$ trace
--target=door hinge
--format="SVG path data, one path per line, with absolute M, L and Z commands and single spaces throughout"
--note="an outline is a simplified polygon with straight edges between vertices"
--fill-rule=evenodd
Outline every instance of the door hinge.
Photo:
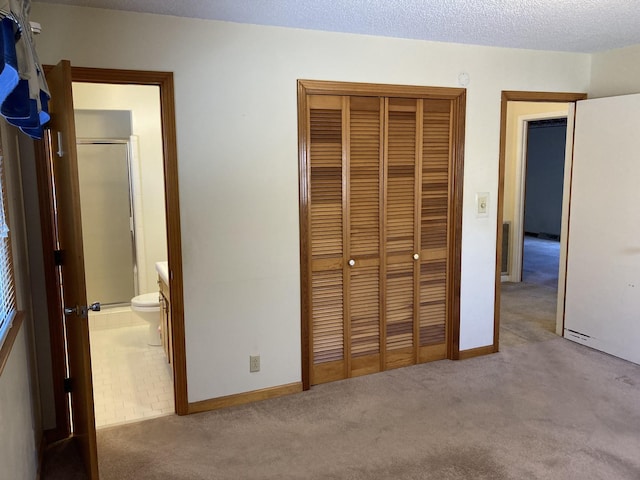
M 64 384 L 64 389 L 65 393 L 71 393 L 73 389 L 73 385 L 72 378 L 68 377 L 66 378 L 65 378 L 63 382 Z
M 53 252 L 54 258 L 54 262 L 55 266 L 62 266 L 64 261 L 64 251 L 62 250 L 54 250 Z

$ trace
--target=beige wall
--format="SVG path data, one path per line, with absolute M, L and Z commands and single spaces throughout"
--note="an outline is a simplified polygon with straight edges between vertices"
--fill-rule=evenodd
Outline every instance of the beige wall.
M 519 223 L 519 211 L 520 213 L 523 192 L 521 183 L 523 172 L 522 168 L 523 142 L 523 121 L 539 118 L 549 118 L 555 116 L 567 115 L 569 104 L 561 103 L 513 102 L 509 102 L 507 110 L 507 123 L 505 153 L 505 168 L 503 222 L 511 222 L 512 227 L 510 232 L 509 247 L 510 256 L 509 265 L 510 270 L 514 265 L 514 248 L 516 240 L 515 230 L 522 227 Z M 516 281 L 514 277 L 510 281 Z
M 296 78 L 456 87 L 459 72 L 470 73 L 467 102 L 463 215 L 461 313 L 461 349 L 468 349 L 493 343 L 494 286 L 500 107 L 501 90 L 587 91 L 590 71 L 590 55 L 493 48 L 239 24 L 34 3 L 31 18 L 42 23 L 43 31 L 37 41 L 41 61 L 53 64 L 65 57 L 77 66 L 174 71 L 175 83 L 184 272 L 186 341 L 189 401 L 195 401 L 300 381 L 300 298 Z M 475 216 L 475 193 L 490 192 L 489 218 Z M 248 355 L 259 353 L 262 358 L 262 372 L 249 374 Z
M 31 299 L 31 290 L 27 251 L 20 166 L 18 159 L 17 139 L 17 129 L 7 126 L 3 119 L 1 127 L 2 147 L 4 157 L 8 199 L 7 204 L 15 272 L 16 297 L 18 309 L 24 313 L 24 319 L 4 369 L 0 377 L 0 477 L 27 479 L 35 479 L 38 466 L 38 448 L 42 432 L 40 401 L 38 383 L 36 376 L 36 357 L 34 337 L 34 326 Z
M 164 191 L 164 175 L 159 90 L 157 86 L 127 85 L 112 85 L 81 83 L 73 83 L 73 90 L 74 109 L 107 110 L 131 110 L 131 123 L 133 135 L 138 137 L 140 189 L 133 188 L 136 196 L 134 203 L 141 206 L 142 222 L 137 224 L 137 240 L 142 239 L 143 249 L 138 248 L 138 260 L 141 276 L 140 293 L 157 291 L 157 274 L 155 270 L 155 262 L 167 260 Z
M 627 94 L 640 93 L 640 45 L 637 45 L 628 47 L 595 54 L 592 56 L 591 85 L 589 91 L 589 97 L 592 98 Z
M 39 408 L 33 395 L 29 374 L 29 340 L 24 324 L 15 341 L 11 355 L 0 378 L 0 445 L 0 463 L 4 475 L 10 475 L 6 478 L 35 479 L 38 462 L 34 426 L 34 413 Z

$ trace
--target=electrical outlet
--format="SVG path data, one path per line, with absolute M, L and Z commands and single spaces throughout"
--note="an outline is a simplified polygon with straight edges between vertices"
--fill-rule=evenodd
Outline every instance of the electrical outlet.
M 260 357 L 261 356 L 258 355 L 254 356 L 250 356 L 250 372 L 259 372 L 260 370 Z

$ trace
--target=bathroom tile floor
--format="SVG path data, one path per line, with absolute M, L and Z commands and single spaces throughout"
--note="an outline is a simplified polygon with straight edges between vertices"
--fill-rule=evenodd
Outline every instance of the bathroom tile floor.
M 116 326 L 112 328 L 90 328 L 90 336 L 96 424 L 97 428 L 136 421 L 175 413 L 171 369 L 161 346 L 150 346 L 146 344 L 148 325 Z

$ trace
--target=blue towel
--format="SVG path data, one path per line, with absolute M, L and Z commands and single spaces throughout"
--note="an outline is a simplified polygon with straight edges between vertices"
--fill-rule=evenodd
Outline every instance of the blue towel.
M 0 107 L 0 114 L 6 118 L 9 122 L 17 126 L 29 126 L 33 123 L 38 122 L 37 103 L 35 99 L 30 99 L 29 80 L 21 79 L 13 90 L 6 98 Z
M 0 114 L 11 124 L 33 138 L 40 139 L 43 135 L 43 125 L 49 121 L 48 104 L 50 98 L 44 77 L 32 43 L 30 31 L 19 28 L 15 18 L 5 17 L 0 20 Z M 16 45 L 19 41 L 21 50 L 20 62 L 25 64 L 18 65 L 18 57 Z M 24 78 L 20 77 L 21 70 Z M 29 21 L 24 21 L 27 26 Z
M 0 73 L 0 104 L 2 104 L 9 94 L 12 92 L 19 82 L 19 78 L 17 62 L 17 56 L 15 46 L 14 22 L 8 18 L 4 18 L 0 23 L 0 53 L 2 56 L 0 63 L 1 72 Z
M 48 94 L 42 90 L 40 90 L 40 96 L 41 110 L 37 113 L 39 113 L 39 121 L 38 125 L 31 127 L 25 127 L 21 126 L 20 130 L 24 133 L 35 139 L 42 139 L 44 132 L 43 126 L 50 120 L 50 116 L 48 112 L 48 103 L 50 98 Z

